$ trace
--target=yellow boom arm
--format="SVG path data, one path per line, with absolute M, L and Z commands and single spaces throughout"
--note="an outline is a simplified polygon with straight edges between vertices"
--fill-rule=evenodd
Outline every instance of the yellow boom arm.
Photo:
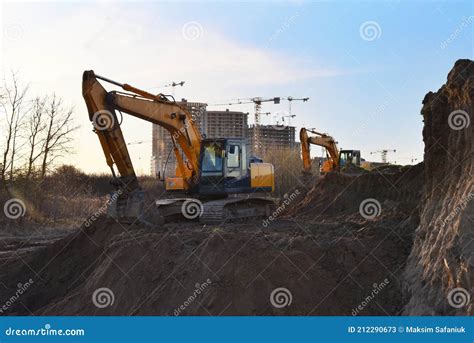
M 126 84 L 122 84 L 97 75 L 92 71 L 85 71 L 83 75 L 83 95 L 88 109 L 89 117 L 94 126 L 104 152 L 107 163 L 115 177 L 114 164 L 118 170 L 122 184 L 127 190 L 132 191 L 139 188 L 135 173 L 115 110 L 127 113 L 136 117 L 161 126 L 168 130 L 171 135 L 177 160 L 177 167 L 176 176 L 183 189 L 187 190 L 193 185 L 194 175 L 197 175 L 199 164 L 199 157 L 202 137 L 189 112 L 186 107 L 181 105 L 161 94 L 155 95 Z M 97 79 L 112 83 L 131 93 L 113 92 L 107 92 Z M 184 154 L 187 161 L 184 161 L 178 146 Z
M 302 150 L 303 167 L 303 171 L 309 173 L 311 172 L 310 144 L 321 146 L 325 148 L 330 158 L 323 165 L 322 171 L 325 172 L 333 171 L 339 167 L 339 151 L 337 145 L 337 143 L 334 138 L 326 134 L 302 128 L 300 131 L 300 139 Z M 312 132 L 315 136 L 309 136 L 307 132 Z

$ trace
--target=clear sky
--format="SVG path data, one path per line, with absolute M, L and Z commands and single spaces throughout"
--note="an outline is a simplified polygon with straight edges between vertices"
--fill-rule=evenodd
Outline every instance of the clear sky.
M 169 88 L 153 88 L 175 81 L 185 80 L 185 86 L 175 89 L 175 97 L 212 104 L 239 98 L 280 96 L 311 97 L 308 103 L 293 103 L 291 125 L 312 127 L 335 136 L 340 148 L 360 149 L 364 158 L 376 161 L 381 157 L 369 153 L 382 149 L 396 149 L 397 153 L 389 155 L 389 160 L 405 164 L 416 158 L 420 161 L 423 155 L 421 101 L 428 91 L 435 91 L 445 82 L 447 74 L 458 58 L 473 58 L 474 1 L 415 1 L 319 2 L 305 1 L 273 2 L 89 2 L 76 2 L 4 2 L 1 9 L 2 36 L 0 49 L 2 71 L 17 70 L 25 81 L 30 82 L 31 93 L 55 92 L 75 107 L 75 118 L 81 129 L 76 133 L 76 153 L 65 160 L 87 171 L 108 172 L 97 138 L 92 132 L 81 93 L 81 77 L 84 70 L 92 69 L 104 76 L 156 92 L 170 92 Z M 122 126 L 127 142 L 145 141 L 145 143 L 130 146 L 130 150 L 137 172 L 149 173 L 151 125 L 127 116 Z M 288 110 L 288 102 L 278 105 L 268 104 L 263 107 L 264 112 L 279 112 Z M 231 108 L 252 113 L 254 107 L 239 105 Z M 263 118 L 264 123 L 276 123 L 275 115 Z M 207 109 L 226 109 L 212 106 Z

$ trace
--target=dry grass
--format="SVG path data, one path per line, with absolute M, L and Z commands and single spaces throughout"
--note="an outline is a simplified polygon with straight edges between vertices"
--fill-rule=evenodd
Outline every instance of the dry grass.
M 26 215 L 20 220 L 9 220 L 4 214 L 2 218 L 3 227 L 24 226 L 28 224 L 37 224 L 53 226 L 73 226 L 81 223 L 106 201 L 108 192 L 112 191 L 112 187 L 109 183 L 110 177 L 105 175 L 88 175 L 71 166 L 61 166 L 50 175 L 42 179 L 28 179 L 19 177 L 15 181 L 8 184 L 8 192 L 3 189 L 0 193 L 0 199 L 3 205 L 7 200 L 14 198 L 19 199 L 25 204 Z
M 18 177 L 8 185 L 8 192 L 4 189 L 0 189 L 0 200 L 2 205 L 12 198 L 20 199 L 25 204 L 26 212 L 24 217 L 14 220 L 9 219 L 4 215 L 0 216 L 0 224 L 5 231 L 25 228 L 29 225 L 55 227 L 77 227 L 97 212 L 103 213 L 109 195 L 114 189 L 110 182 L 112 177 L 107 174 L 86 174 L 72 166 L 65 165 L 57 168 L 54 172 L 43 179 L 30 179 Z M 157 198 L 162 196 L 163 190 L 162 182 L 154 178 L 146 176 L 138 178 L 143 189 L 149 193 L 150 197 Z
M 292 192 L 299 183 L 298 180 L 302 175 L 303 163 L 298 149 L 288 149 L 274 149 L 263 154 L 263 158 L 265 162 L 271 163 L 274 165 L 275 173 L 275 194 L 277 197 L 281 197 L 285 194 Z

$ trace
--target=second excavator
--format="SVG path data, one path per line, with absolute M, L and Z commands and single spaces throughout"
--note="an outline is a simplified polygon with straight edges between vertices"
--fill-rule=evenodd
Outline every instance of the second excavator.
M 361 163 L 360 150 L 338 150 L 337 143 L 333 137 L 327 134 L 304 128 L 300 129 L 300 139 L 302 151 L 303 167 L 303 172 L 309 174 L 310 174 L 312 169 L 310 153 L 310 145 L 316 145 L 324 147 L 327 153 L 327 159 L 321 164 L 320 173 L 324 174 L 333 171 L 340 171 L 345 166 L 351 164 L 360 168 Z M 308 132 L 313 134 L 311 137 Z
M 277 200 L 269 196 L 274 189 L 274 165 L 251 158 L 249 149 L 245 139 L 225 138 L 209 139 L 203 138 L 196 123 L 186 106 L 176 102 L 172 96 L 161 94 L 155 95 L 127 84 L 123 84 L 95 74 L 93 71 L 85 71 L 83 75 L 82 91 L 89 115 L 105 155 L 106 161 L 111 170 L 116 191 L 112 196 L 108 211 L 109 215 L 119 220 L 129 222 L 140 221 L 153 224 L 160 223 L 178 216 L 190 219 L 198 219 L 203 222 L 216 222 L 260 216 L 267 216 L 272 212 Z M 120 126 L 123 118 L 118 116 L 116 112 L 125 113 L 163 127 L 169 132 L 177 162 L 176 175 L 165 179 L 166 197 L 146 202 L 145 193 L 140 186 Z M 126 92 L 116 91 L 107 92 L 98 79 L 119 87 Z

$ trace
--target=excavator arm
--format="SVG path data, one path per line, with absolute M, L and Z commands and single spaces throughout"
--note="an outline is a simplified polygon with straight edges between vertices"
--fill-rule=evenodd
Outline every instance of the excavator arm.
M 106 159 L 106 163 L 111 169 L 115 179 L 117 180 L 115 171 L 113 167 L 115 165 L 121 177 L 120 180 L 122 187 L 129 191 L 133 191 L 139 189 L 137 178 L 125 143 L 124 138 L 113 107 L 107 101 L 107 93 L 103 86 L 96 79 L 93 71 L 86 71 L 83 75 L 83 81 L 82 85 L 84 97 L 88 111 L 90 120 L 93 124 L 94 130 L 97 134 Z
M 117 191 L 112 197 L 108 211 L 110 216 L 122 220 L 139 220 L 147 222 L 149 217 L 154 223 L 163 219 L 157 220 L 158 213 L 154 213 L 146 218 L 144 214 L 144 202 L 145 196 L 139 184 L 122 132 L 116 110 L 164 127 L 170 133 L 174 146 L 174 150 L 177 160 L 176 177 L 167 179 L 167 189 L 189 191 L 197 181 L 199 158 L 202 137 L 188 110 L 184 107 L 162 94 L 155 95 L 126 84 L 122 84 L 97 75 L 92 71 L 85 71 L 83 75 L 82 91 L 87 107 L 90 120 L 98 137 L 105 156 L 106 162 L 111 169 Z M 111 83 L 122 88 L 128 93 L 113 91 L 107 92 L 98 79 Z M 182 158 L 182 152 L 185 156 L 186 160 Z
M 304 173 L 311 173 L 311 165 L 310 148 L 310 144 L 321 146 L 325 148 L 328 154 L 329 159 L 323 166 L 323 172 L 335 170 L 339 167 L 339 151 L 337 146 L 337 142 L 329 135 L 304 128 L 300 129 L 300 140 L 302 149 L 303 169 Z M 314 136 L 309 137 L 308 132 L 314 133 Z
M 114 164 L 120 175 L 120 185 L 130 191 L 139 189 L 138 181 L 130 158 L 117 115 L 116 110 L 164 127 L 170 133 L 174 146 L 174 150 L 177 160 L 177 180 L 182 179 L 182 182 L 178 182 L 184 190 L 189 190 L 192 186 L 199 167 L 199 156 L 202 137 L 191 115 L 185 107 L 180 105 L 161 94 L 155 95 L 126 84 L 122 84 L 97 75 L 92 71 L 85 71 L 83 75 L 83 94 L 89 113 L 89 118 L 93 124 L 105 155 L 106 161 L 115 178 Z M 97 79 L 112 83 L 132 93 L 113 92 L 107 92 Z M 182 157 L 181 150 L 186 158 L 186 163 Z

